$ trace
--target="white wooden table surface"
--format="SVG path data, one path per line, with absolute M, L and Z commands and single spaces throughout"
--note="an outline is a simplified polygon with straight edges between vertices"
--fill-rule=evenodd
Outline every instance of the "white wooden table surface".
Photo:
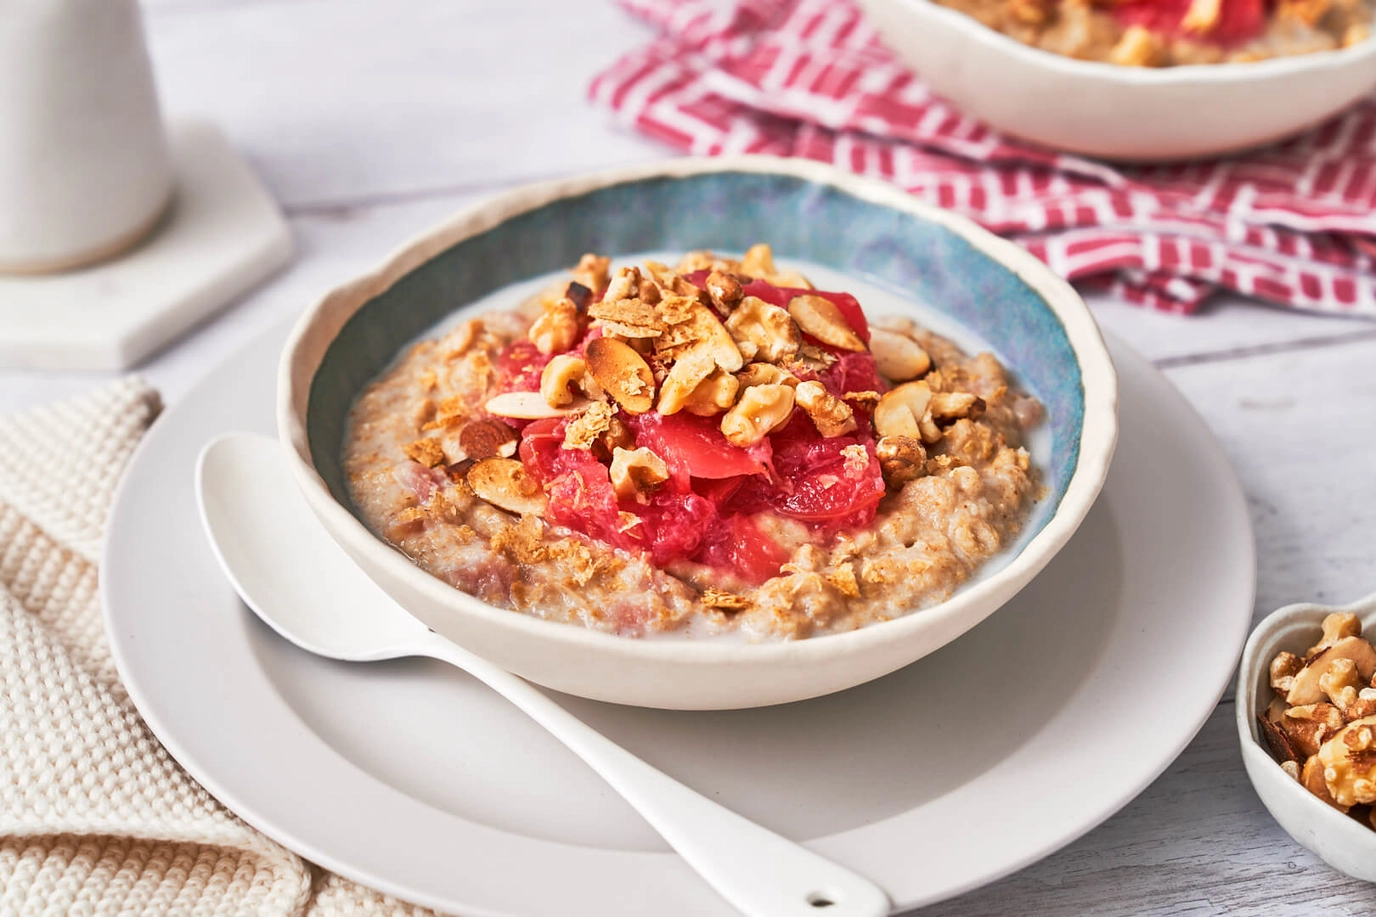
M 485 193 L 528 181 L 673 155 L 670 151 L 628 132 L 583 99 L 591 75 L 651 34 L 607 1 L 501 0 L 145 0 L 151 47 L 167 112 L 208 115 L 219 122 L 265 177 L 291 219 L 300 247 L 294 266 L 140 368 L 171 403 L 207 368 L 262 330 L 293 315 L 321 291 L 370 265 L 403 240 Z M 1099 299 L 1093 304 L 1099 320 L 1147 354 L 1198 408 L 1222 442 L 1246 489 L 1256 531 L 1259 565 L 1256 616 L 1296 600 L 1348 601 L 1376 588 L 1376 322 L 1307 316 L 1238 301 L 1221 302 L 1195 318 L 1170 317 Z M 1230 692 L 1180 759 L 1132 804 L 1077 843 L 1007 879 L 923 912 L 964 917 L 987 915 L 1376 913 L 1376 887 L 1340 876 L 1290 840 L 1263 809 L 1241 769 Z M 0 414 L 91 387 L 100 376 L 0 372 Z

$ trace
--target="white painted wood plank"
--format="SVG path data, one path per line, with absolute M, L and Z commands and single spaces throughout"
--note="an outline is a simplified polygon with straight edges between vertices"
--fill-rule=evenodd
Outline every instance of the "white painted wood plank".
M 1376 887 L 1338 873 L 1293 841 L 1266 812 L 1241 767 L 1231 703 L 1219 706 L 1194 741 L 1167 772 L 1108 822 L 1058 853 L 1002 881 L 920 912 L 925 917 L 1084 917 L 1164 917 L 1178 915 L 1232 915 L 1236 917 L 1273 917 L 1292 914 L 1369 914 L 1376 910 Z
M 1376 341 L 1367 340 L 1339 346 L 1178 368 L 1166 372 L 1208 422 L 1238 473 L 1249 501 L 1258 544 L 1258 615 L 1295 601 L 1348 602 L 1376 589 Z
M 450 0 L 293 0 L 271 3 L 154 5 L 145 16 L 160 90 L 167 110 L 211 116 L 250 154 L 287 209 L 306 203 L 410 195 L 428 189 L 485 187 L 671 155 L 665 148 L 610 126 L 610 116 L 585 102 L 586 88 L 594 73 L 650 37 L 652 32 L 609 3 L 552 4 L 543 0 L 504 0 L 500 3 Z

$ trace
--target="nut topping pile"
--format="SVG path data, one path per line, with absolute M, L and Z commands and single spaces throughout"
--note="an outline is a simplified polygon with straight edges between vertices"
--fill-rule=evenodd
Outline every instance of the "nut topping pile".
M 1269 675 L 1275 697 L 1258 721 L 1269 748 L 1284 770 L 1313 794 L 1335 808 L 1376 829 L 1376 677 L 1376 651 L 1362 634 L 1361 622 L 1353 613 L 1334 613 L 1323 619 L 1321 639 L 1301 657 L 1282 651 L 1271 661 Z
M 751 606 L 753 590 L 775 577 L 792 576 L 797 587 L 853 598 L 861 594 L 860 580 L 878 584 L 890 575 L 882 565 L 852 569 L 849 558 L 820 574 L 799 563 L 805 548 L 851 544 L 874 522 L 882 501 L 919 479 L 990 461 L 1008 446 L 1000 434 L 970 426 L 994 401 L 1004 428 L 1013 423 L 1010 404 L 1036 402 L 977 379 L 1003 378 L 996 362 L 988 373 L 970 371 L 966 355 L 908 322 L 873 330 L 854 296 L 817 290 L 801 275 L 777 269 L 768 245 L 756 245 L 738 260 L 695 251 L 674 267 L 654 262 L 612 269 L 609 258 L 585 254 L 568 280 L 535 299 L 523 325 L 496 327 L 492 316 L 474 320 L 446 337 L 446 361 L 461 358 L 473 383 L 461 399 L 437 388 L 431 371 L 417 438 L 403 445 L 421 492 L 447 487 L 533 524 L 538 520 L 649 559 L 656 568 L 695 581 L 704 606 L 730 613 Z M 1006 470 L 1018 482 L 1026 481 L 1027 457 L 1015 441 Z M 978 489 L 978 479 L 965 476 L 959 487 Z

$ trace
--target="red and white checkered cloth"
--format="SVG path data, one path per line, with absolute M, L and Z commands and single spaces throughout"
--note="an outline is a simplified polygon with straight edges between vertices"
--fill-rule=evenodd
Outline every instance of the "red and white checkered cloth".
M 695 154 L 758 153 L 807 157 L 892 181 L 923 199 L 954 210 L 1022 244 L 1068 279 L 1110 288 L 1131 301 L 1174 312 L 1191 312 L 1218 287 L 1299 309 L 1376 317 L 1376 99 L 1369 99 L 1303 136 L 1267 149 L 1209 162 L 1122 167 L 1025 145 L 972 120 L 930 95 L 922 81 L 893 58 L 849 0 L 619 0 L 624 7 L 660 28 L 662 37 L 619 61 L 594 80 L 589 95 L 639 130 Z

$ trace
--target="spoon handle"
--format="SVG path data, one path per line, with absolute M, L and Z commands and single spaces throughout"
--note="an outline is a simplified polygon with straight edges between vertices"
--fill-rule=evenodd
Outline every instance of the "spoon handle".
M 870 881 L 708 799 L 646 763 L 572 715 L 526 681 L 449 642 L 438 638 L 423 648 L 427 654 L 465 670 L 525 712 L 583 760 L 640 813 L 695 871 L 743 914 L 756 917 L 880 917 L 890 912 L 888 896 Z

